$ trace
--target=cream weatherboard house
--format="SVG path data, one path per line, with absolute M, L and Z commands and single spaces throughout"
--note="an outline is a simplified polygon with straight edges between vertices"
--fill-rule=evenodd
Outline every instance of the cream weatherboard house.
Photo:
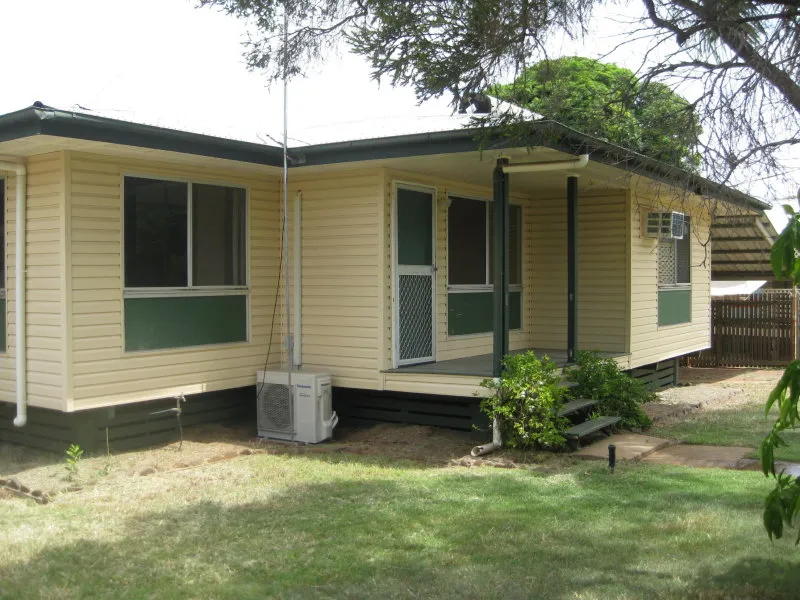
M 186 395 L 184 424 L 227 421 L 254 414 L 256 370 L 287 364 L 282 288 L 289 283 L 294 360 L 299 369 L 332 373 L 335 406 L 345 419 L 390 420 L 468 427 L 474 419 L 480 380 L 494 373 L 504 352 L 532 348 L 565 364 L 577 349 L 601 350 L 635 373 L 672 381 L 674 358 L 710 346 L 709 224 L 717 214 L 759 214 L 767 205 L 740 193 L 546 121 L 531 122 L 531 146 L 519 149 L 497 140 L 479 145 L 467 129 L 291 148 L 289 273 L 282 273 L 281 149 L 59 110 L 39 104 L 0 117 L 0 172 L 4 219 L 4 282 L 0 342 L 0 439 L 59 450 L 72 441 L 92 450 L 108 436 L 118 450 L 175 436 L 173 416 L 156 412 L 174 405 L 175 395 Z M 687 216 L 675 240 L 648 236 L 648 222 L 674 212 Z

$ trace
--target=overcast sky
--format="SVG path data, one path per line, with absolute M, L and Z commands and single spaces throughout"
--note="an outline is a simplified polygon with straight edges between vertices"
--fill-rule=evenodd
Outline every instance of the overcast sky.
M 279 138 L 282 130 L 282 90 L 265 88 L 263 77 L 246 69 L 242 56 L 246 28 L 242 22 L 209 9 L 196 9 L 192 0 L 0 0 L 0 19 L 3 24 L 0 52 L 4 59 L 0 114 L 31 105 L 36 100 L 61 108 L 82 108 L 118 118 L 254 141 Z M 292 82 L 290 87 L 289 136 L 299 142 L 316 143 L 342 137 L 342 132 L 353 132 L 352 137 L 389 129 L 403 117 L 423 118 L 450 113 L 445 100 L 418 107 L 412 91 L 379 84 L 369 79 L 369 69 L 361 59 L 341 51 L 313 69 L 309 77 Z M 595 58 L 615 47 L 632 27 L 620 23 L 619 6 L 611 7 L 587 43 L 558 40 L 551 43 L 551 56 L 580 54 Z M 633 45 L 611 55 L 612 61 L 636 71 L 639 66 L 642 46 Z M 798 183 L 786 188 L 785 196 L 794 195 Z

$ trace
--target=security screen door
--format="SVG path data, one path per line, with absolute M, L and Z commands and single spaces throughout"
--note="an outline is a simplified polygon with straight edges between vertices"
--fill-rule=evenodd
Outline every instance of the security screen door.
M 434 191 L 429 189 L 398 185 L 396 193 L 395 212 L 396 245 L 395 250 L 395 300 L 394 363 L 398 366 L 434 361 L 435 352 L 434 297 L 434 207 Z

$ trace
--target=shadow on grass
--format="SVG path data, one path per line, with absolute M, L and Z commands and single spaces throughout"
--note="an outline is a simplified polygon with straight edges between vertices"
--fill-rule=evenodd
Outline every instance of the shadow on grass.
M 25 447 L 10 443 L 2 442 L 0 445 L 0 476 L 4 476 L 9 477 L 29 469 L 63 463 L 65 459 L 64 455 Z
M 141 512 L 100 535 L 88 533 L 78 541 L 45 547 L 30 560 L 0 567 L 0 597 L 232 598 L 431 597 L 444 598 L 503 597 L 507 598 L 640 597 L 750 597 L 739 593 L 763 568 L 787 576 L 758 578 L 759 598 L 779 597 L 797 590 L 796 562 L 769 544 L 757 520 L 763 494 L 752 474 L 635 467 L 611 475 L 594 466 L 545 477 L 519 471 L 464 470 L 441 473 L 374 470 L 362 479 L 348 475 L 345 457 L 313 457 L 343 468 L 325 468 L 306 457 L 282 462 L 282 468 L 310 469 L 309 478 L 332 479 L 286 487 L 279 493 L 269 493 L 257 480 L 275 472 L 256 468 L 241 487 L 220 489 L 219 499 L 186 505 L 176 496 L 175 507 Z M 114 519 L 87 509 L 83 516 L 71 509 L 71 527 L 81 527 L 81 519 Z M 264 465 L 276 459 L 257 457 Z

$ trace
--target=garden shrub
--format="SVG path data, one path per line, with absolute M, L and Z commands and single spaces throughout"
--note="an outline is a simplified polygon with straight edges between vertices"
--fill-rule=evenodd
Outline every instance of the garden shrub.
M 566 391 L 560 384 L 561 376 L 559 368 L 546 356 L 540 360 L 531 350 L 523 353 L 507 355 L 504 360 L 502 377 L 498 380 L 486 379 L 480 384 L 494 393 L 481 401 L 481 409 L 492 419 L 497 419 L 502 432 L 504 445 L 514 448 L 529 448 L 533 447 L 558 448 L 565 444 L 563 433 L 569 425 L 568 420 L 557 415 Z
M 647 389 L 644 383 L 621 371 L 617 362 L 612 358 L 604 358 L 595 352 L 578 351 L 576 358 L 576 365 L 566 370 L 566 379 L 577 384 L 571 392 L 577 397 L 598 400 L 597 413 L 604 415 L 621 417 L 620 426 L 630 428 L 651 426 L 652 422 L 642 409 L 642 404 L 653 399 L 656 395 Z

